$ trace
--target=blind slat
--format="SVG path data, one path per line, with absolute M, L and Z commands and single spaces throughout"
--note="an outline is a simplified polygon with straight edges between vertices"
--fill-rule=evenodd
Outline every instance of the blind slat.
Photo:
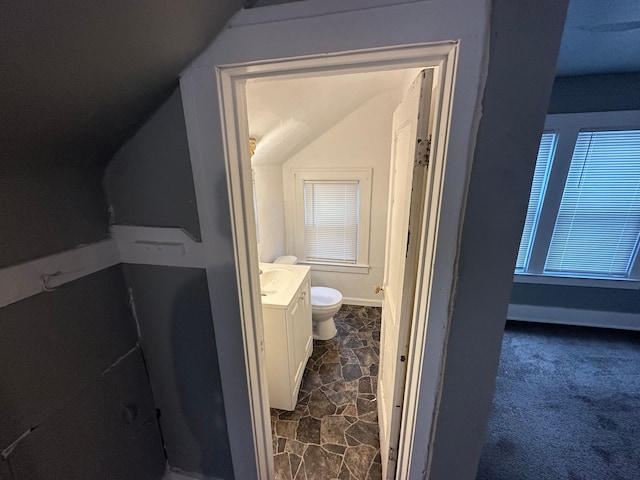
M 545 272 L 554 273 L 560 272 L 602 277 L 628 277 L 640 231 L 640 130 L 623 131 L 584 131 L 579 133 L 572 158 L 545 265 Z
M 359 185 L 357 181 L 349 182 L 305 181 L 304 186 L 305 236 L 305 248 L 306 258 L 310 260 L 352 263 L 356 263 L 357 259 L 358 225 L 359 194 Z
M 516 271 L 521 271 L 526 269 L 530 254 L 533 239 L 537 225 L 545 189 L 555 149 L 556 139 L 556 133 L 543 133 L 541 138 L 531 190 L 527 212 L 516 263 Z

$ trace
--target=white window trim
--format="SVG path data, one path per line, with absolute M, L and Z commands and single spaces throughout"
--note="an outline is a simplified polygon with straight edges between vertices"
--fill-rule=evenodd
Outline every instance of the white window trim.
M 594 287 L 636 289 L 640 288 L 640 261 L 635 257 L 628 278 L 612 279 L 589 277 L 572 274 L 561 275 L 545 273 L 544 267 L 563 193 L 574 149 L 579 132 L 584 130 L 621 129 L 640 129 L 640 110 L 628 111 L 575 113 L 546 115 L 544 131 L 557 133 L 555 156 L 552 162 L 537 227 L 534 231 L 530 249 L 531 253 L 526 264 L 527 270 L 514 274 L 514 281 L 518 283 L 539 283 L 555 285 L 589 286 Z
M 292 228 L 287 230 L 293 233 L 287 237 L 287 251 L 293 252 L 299 259 L 299 263 L 311 266 L 312 270 L 368 274 L 369 268 L 369 256 L 371 205 L 371 187 L 373 170 L 368 168 L 328 169 L 306 168 L 296 168 L 294 169 L 285 169 L 285 176 L 288 176 L 293 188 L 285 188 L 285 203 L 292 206 L 291 210 L 292 214 L 287 216 L 287 221 L 291 222 Z M 304 181 L 359 181 L 359 209 L 358 216 L 359 220 L 358 231 L 357 259 L 355 264 L 349 264 L 315 261 L 307 261 L 305 257 L 304 230 Z

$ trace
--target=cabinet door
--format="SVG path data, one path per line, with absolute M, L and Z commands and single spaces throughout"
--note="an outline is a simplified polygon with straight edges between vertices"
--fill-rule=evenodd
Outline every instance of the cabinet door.
M 295 353 L 292 360 L 292 366 L 295 373 L 294 380 L 294 384 L 296 387 L 296 393 L 302 378 L 308 357 L 307 354 L 308 343 L 310 318 L 306 304 L 308 300 L 308 293 L 303 287 L 299 292 L 295 301 L 296 305 L 292 312 L 291 325 L 293 332 L 293 339 L 294 343 L 292 350 Z
M 304 292 L 304 301 L 302 307 L 303 307 L 304 315 L 302 319 L 305 327 L 304 336 L 304 360 L 305 364 L 309 357 L 311 356 L 313 347 L 313 336 L 312 313 L 310 286 L 310 278 L 308 275 L 303 283 L 302 292 Z

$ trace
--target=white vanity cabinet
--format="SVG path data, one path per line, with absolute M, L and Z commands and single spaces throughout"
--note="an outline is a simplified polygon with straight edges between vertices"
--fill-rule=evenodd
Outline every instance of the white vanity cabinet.
M 280 305 L 263 303 L 263 315 L 269 398 L 271 407 L 286 410 L 294 410 L 306 363 L 312 352 L 312 329 L 310 287 L 310 276 L 308 267 L 298 266 L 294 268 L 305 268 L 306 272 L 298 284 L 294 294 L 287 298 L 289 303 Z

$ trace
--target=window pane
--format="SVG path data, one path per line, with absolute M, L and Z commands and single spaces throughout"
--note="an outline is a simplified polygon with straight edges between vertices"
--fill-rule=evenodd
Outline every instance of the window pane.
M 357 257 L 359 188 L 358 182 L 326 182 L 304 181 L 305 206 L 305 242 L 306 258 L 310 260 L 356 263 Z
M 640 233 L 640 130 L 618 131 L 580 132 L 574 151 L 545 266 L 545 272 L 559 272 L 601 277 L 627 277 Z
M 533 178 L 526 218 L 516 263 L 516 271 L 523 271 L 526 267 L 529 259 L 532 242 L 538 222 L 545 189 L 555 148 L 556 134 L 552 133 L 544 133 L 541 139 Z

